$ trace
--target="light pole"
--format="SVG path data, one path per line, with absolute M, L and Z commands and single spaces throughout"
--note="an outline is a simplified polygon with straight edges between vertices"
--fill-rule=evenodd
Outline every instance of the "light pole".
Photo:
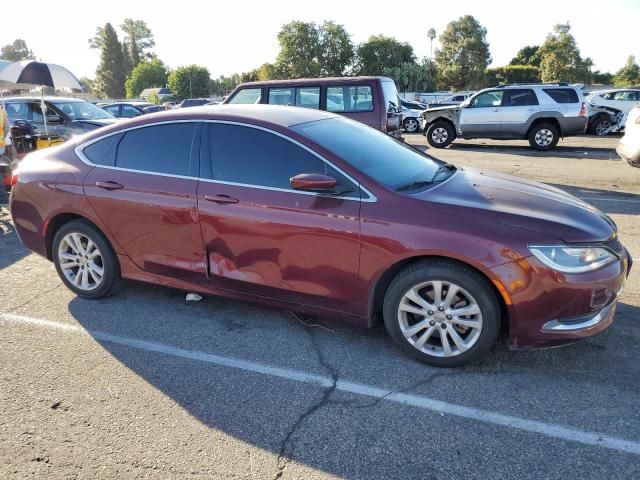
M 433 60 L 433 41 L 436 37 L 436 32 L 434 28 L 430 28 L 427 33 L 427 37 L 429 38 L 430 42 L 430 60 Z

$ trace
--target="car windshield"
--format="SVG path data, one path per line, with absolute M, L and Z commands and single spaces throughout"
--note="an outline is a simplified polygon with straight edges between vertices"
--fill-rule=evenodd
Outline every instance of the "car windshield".
M 102 109 L 90 103 L 81 101 L 79 102 L 52 102 L 55 107 L 71 120 L 85 120 L 108 119 L 115 118 L 113 115 Z
M 445 163 L 428 156 L 418 150 L 379 131 L 358 122 L 343 118 L 336 118 L 300 124 L 292 127 L 293 130 L 303 135 L 341 158 L 379 183 L 395 190 L 404 191 L 426 187 L 449 177 L 456 168 L 442 169 Z

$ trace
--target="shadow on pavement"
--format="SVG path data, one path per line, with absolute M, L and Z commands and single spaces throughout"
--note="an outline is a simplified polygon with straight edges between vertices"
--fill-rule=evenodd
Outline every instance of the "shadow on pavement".
M 211 296 L 196 304 L 185 304 L 183 292 L 128 282 L 119 295 L 95 302 L 76 298 L 69 303 L 70 314 L 90 333 L 97 332 L 165 344 L 176 348 L 238 358 L 269 365 L 398 390 L 404 390 L 451 402 L 519 414 L 523 402 L 533 405 L 521 414 L 536 416 L 535 410 L 541 408 L 556 412 L 558 397 L 567 396 L 566 386 L 582 382 L 589 386 L 590 394 L 584 401 L 599 402 L 613 391 L 637 392 L 637 359 L 628 353 L 635 350 L 640 339 L 636 325 L 640 308 L 622 304 L 614 327 L 594 338 L 561 349 L 511 352 L 499 344 L 483 362 L 466 368 L 446 370 L 432 368 L 410 360 L 394 348 L 379 325 L 370 330 L 352 328 L 326 320 L 310 320 L 327 328 L 304 326 L 286 312 L 265 309 L 241 302 Z M 345 398 L 345 394 L 329 393 L 320 387 L 125 346 L 93 337 L 111 355 L 210 428 L 220 430 L 240 440 L 308 466 L 346 478 L 407 478 L 420 475 L 424 465 L 411 458 L 412 453 L 429 450 L 429 435 L 410 430 L 401 422 L 428 422 L 430 413 L 391 410 L 394 406 L 365 397 Z M 367 432 L 380 430 L 376 455 L 368 455 L 370 445 L 362 444 L 363 427 Z M 365 429 L 360 421 L 371 422 Z
M 10 220 L 10 217 L 7 210 L 0 210 L 0 270 L 11 265 L 25 257 L 30 253 L 21 243 Z
M 501 153 L 531 157 L 562 158 L 569 158 L 573 159 L 582 158 L 590 160 L 595 160 L 622 161 L 617 155 L 614 148 L 583 147 L 571 146 L 563 146 L 561 142 L 555 149 L 548 151 L 538 151 L 533 149 L 523 141 L 523 145 L 503 145 L 484 144 L 478 140 L 479 143 L 466 143 L 454 142 L 447 148 L 455 150 L 486 153 L 489 152 Z M 428 153 L 436 154 L 437 149 L 428 149 Z

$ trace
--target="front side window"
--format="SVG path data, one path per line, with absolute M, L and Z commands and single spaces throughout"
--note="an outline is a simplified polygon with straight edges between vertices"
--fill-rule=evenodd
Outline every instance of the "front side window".
M 261 95 L 262 93 L 261 88 L 248 88 L 241 90 L 234 95 L 228 103 L 231 104 L 259 104 L 261 100 Z
M 384 80 L 380 82 L 382 88 L 382 92 L 387 113 L 388 112 L 397 112 L 399 107 L 399 98 L 396 86 L 394 82 L 390 80 Z
M 474 108 L 493 107 L 501 106 L 504 93 L 504 91 L 500 90 L 490 91 L 482 93 L 473 98 L 470 103 L 469 106 Z
M 336 179 L 340 190 L 356 189 L 351 183 L 335 169 L 315 155 L 283 137 L 263 130 L 245 126 L 222 124 L 211 124 L 209 132 L 211 163 L 211 172 L 204 172 L 205 176 L 220 181 L 291 190 L 290 179 L 298 174 L 309 173 L 328 175 Z
M 343 86 L 331 86 L 327 88 L 327 111 L 332 112 L 344 113 L 355 112 L 368 112 L 373 111 L 373 99 L 371 86 L 367 85 L 354 85 L 350 86 L 347 85 Z
M 116 156 L 116 167 L 156 173 L 187 176 L 190 171 L 190 162 L 197 123 L 172 123 L 138 128 L 125 132 L 117 147 Z
M 514 89 L 505 91 L 503 106 L 530 106 L 539 104 L 536 95 L 532 89 Z
M 123 105 L 122 108 L 122 117 L 127 118 L 132 118 L 140 115 L 141 114 L 139 110 L 132 106 L 128 105 Z

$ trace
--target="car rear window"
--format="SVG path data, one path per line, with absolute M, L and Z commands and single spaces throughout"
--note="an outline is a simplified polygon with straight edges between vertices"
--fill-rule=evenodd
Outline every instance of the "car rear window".
M 556 89 L 543 89 L 543 91 L 553 99 L 557 103 L 567 104 L 570 103 L 579 103 L 579 97 L 574 89 L 566 88 L 558 88 Z

